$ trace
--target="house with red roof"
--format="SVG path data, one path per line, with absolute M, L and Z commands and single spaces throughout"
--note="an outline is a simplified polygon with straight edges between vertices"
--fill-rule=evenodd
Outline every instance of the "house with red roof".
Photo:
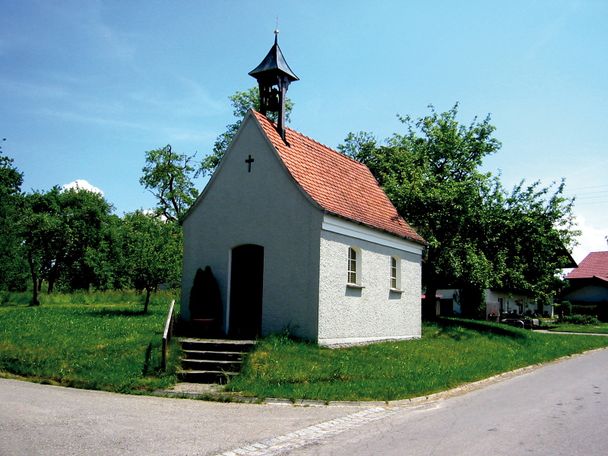
M 565 277 L 569 284 L 569 288 L 564 292 L 563 299 L 569 301 L 574 305 L 598 305 L 597 311 L 600 316 L 608 317 L 608 251 L 601 251 L 599 252 L 592 252 L 587 255 L 578 266 L 574 269 Z
M 250 338 L 283 331 L 325 345 L 366 343 L 375 341 L 417 338 L 421 336 L 421 262 L 425 241 L 398 213 L 367 167 L 292 129 L 285 127 L 284 104 L 288 84 L 298 79 L 287 64 L 276 41 L 263 62 L 249 74 L 259 80 L 261 112 L 250 111 L 243 120 L 239 130 L 207 185 L 183 221 L 184 241 L 184 260 L 181 315 L 186 321 L 191 318 L 190 296 L 197 270 L 210 266 L 217 283 L 221 305 L 221 332 L 231 337 Z M 277 123 L 273 122 L 265 115 L 276 112 Z

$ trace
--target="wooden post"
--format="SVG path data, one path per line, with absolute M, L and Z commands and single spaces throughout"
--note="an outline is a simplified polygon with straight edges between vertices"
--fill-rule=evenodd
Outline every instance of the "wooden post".
M 175 300 L 172 300 L 166 321 L 162 339 L 161 369 L 166 371 L 167 355 L 168 343 L 172 337 L 173 327 L 173 315 Z

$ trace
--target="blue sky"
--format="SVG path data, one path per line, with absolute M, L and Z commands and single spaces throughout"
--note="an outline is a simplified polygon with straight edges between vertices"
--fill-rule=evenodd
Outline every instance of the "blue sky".
M 401 128 L 395 114 L 425 115 L 430 103 L 443 112 L 459 101 L 461 122 L 490 114 L 503 149 L 486 160 L 485 169 L 502 173 L 504 183 L 510 187 L 522 179 L 547 183 L 565 178 L 568 193 L 577 196 L 576 212 L 583 234 L 574 258 L 580 260 L 589 250 L 605 250 L 608 231 L 608 33 L 608 0 L 558 1 L 294 1 L 60 1 L 0 0 L 0 137 L 8 138 L 1 146 L 25 175 L 24 189 L 46 189 L 82 178 L 101 189 L 118 213 L 154 206 L 154 198 L 138 185 L 145 151 L 170 144 L 179 152 L 204 156 L 232 118 L 228 95 L 253 86 L 255 81 L 246 74 L 262 60 L 271 45 L 277 16 L 280 30 L 279 42 L 289 64 L 301 80 L 290 86 L 289 96 L 295 103 L 290 126 L 334 148 L 352 131 L 369 130 L 382 139 Z

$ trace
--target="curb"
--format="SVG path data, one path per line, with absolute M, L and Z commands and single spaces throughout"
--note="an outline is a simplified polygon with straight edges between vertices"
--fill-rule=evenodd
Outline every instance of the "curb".
M 388 401 L 333 401 L 298 399 L 294 400 L 283 398 L 260 398 L 222 391 L 197 392 L 193 391 L 155 390 L 151 395 L 162 397 L 203 400 L 209 401 L 278 406 L 307 407 L 377 407 L 400 408 L 417 407 L 464 394 L 513 378 L 530 373 L 540 368 L 598 351 L 606 350 L 608 348 L 599 348 L 565 356 L 542 363 L 538 363 L 495 375 L 484 379 L 467 383 L 439 392 L 412 398 Z

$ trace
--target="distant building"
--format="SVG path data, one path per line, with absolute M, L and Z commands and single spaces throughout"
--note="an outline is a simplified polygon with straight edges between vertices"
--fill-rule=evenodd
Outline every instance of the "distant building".
M 549 317 L 553 315 L 553 305 L 546 305 L 539 309 L 538 304 L 534 298 L 529 294 L 521 291 L 502 289 L 484 289 L 486 312 L 486 318 L 492 318 L 492 316 L 499 316 L 505 314 L 516 314 L 520 315 L 540 313 Z M 460 290 L 456 289 L 440 289 L 437 292 L 439 314 L 445 316 L 461 314 L 460 295 Z
M 604 319 L 608 319 L 608 251 L 590 252 L 578 266 L 569 273 L 566 277 L 569 287 L 562 296 L 563 300 L 569 300 L 573 305 L 582 307 L 595 305 L 595 312 Z

